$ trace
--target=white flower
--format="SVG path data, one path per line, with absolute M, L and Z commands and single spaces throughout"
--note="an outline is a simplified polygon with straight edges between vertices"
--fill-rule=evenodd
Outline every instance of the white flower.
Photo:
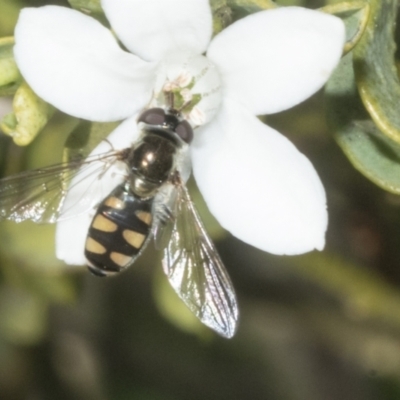
M 296 7 L 280 8 L 256 13 L 234 23 L 211 40 L 212 18 L 208 0 L 102 0 L 103 9 L 114 31 L 129 53 L 120 48 L 112 33 L 95 20 L 74 10 L 55 6 L 23 9 L 15 33 L 15 56 L 21 72 L 34 91 L 45 100 L 66 113 L 93 121 L 106 121 L 126 119 L 108 138 L 116 149 L 129 147 L 138 135 L 136 115 L 152 102 L 157 104 L 159 91 L 166 86 L 180 90 L 183 98 L 188 99 L 200 94 L 202 99 L 187 116 L 193 125 L 205 125 L 196 129 L 191 151 L 194 176 L 211 212 L 226 229 L 242 240 L 265 251 L 277 254 L 297 254 L 323 248 L 327 222 L 326 199 L 324 189 L 313 166 L 284 136 L 259 121 L 256 115 L 280 112 L 303 101 L 322 87 L 339 61 L 344 43 L 344 25 L 338 18 L 318 12 Z M 59 223 L 57 231 L 57 256 L 71 264 L 84 264 L 84 242 L 91 215 L 87 213 Z M 99 202 L 99 196 L 108 194 L 121 180 L 114 171 L 102 178 L 102 190 L 92 194 L 88 187 L 83 188 L 88 194 L 84 201 Z M 99 152 L 109 149 L 104 143 L 94 151 Z

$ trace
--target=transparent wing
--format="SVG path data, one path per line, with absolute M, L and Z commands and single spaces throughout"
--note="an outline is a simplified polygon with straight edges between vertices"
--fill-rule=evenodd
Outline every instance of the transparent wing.
M 61 219 L 75 215 L 85 211 L 92 206 L 93 201 L 89 200 L 102 180 L 100 179 L 117 161 L 121 161 L 125 155 L 125 150 L 94 155 L 82 160 L 78 160 L 20 173 L 0 180 L 0 219 L 7 219 L 17 222 L 21 222 L 28 219 L 38 223 L 53 223 Z M 79 185 L 85 189 L 70 203 L 69 208 L 63 208 L 63 202 L 68 192 L 72 191 Z
M 191 200 L 185 185 L 181 183 L 176 186 L 170 185 L 159 195 L 163 198 L 157 200 L 157 207 L 156 212 L 159 220 L 156 225 L 154 234 L 156 245 L 164 246 L 163 267 L 170 283 L 179 296 L 196 316 L 206 325 L 221 335 L 228 338 L 232 337 L 235 333 L 238 317 L 238 310 L 235 292 L 231 281 L 214 245 L 206 232 L 199 216 Z M 175 210 L 171 204 L 175 202 Z

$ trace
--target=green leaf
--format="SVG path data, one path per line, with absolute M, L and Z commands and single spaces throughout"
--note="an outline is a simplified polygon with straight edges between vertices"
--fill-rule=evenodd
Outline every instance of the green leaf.
M 21 8 L 26 5 L 20 0 L 0 0 L 0 36 L 5 36 L 12 35 Z
M 213 31 L 214 35 L 218 33 L 228 26 L 232 23 L 232 11 L 227 2 L 229 0 L 211 0 L 210 3 L 211 8 L 213 17 Z
M 232 11 L 232 22 L 233 22 L 246 16 L 260 11 L 272 9 L 276 8 L 277 6 L 274 1 L 270 0 L 227 0 L 229 6 Z
M 50 224 L 46 225 L 39 225 L 29 221 L 20 224 L 10 221 L 1 221 L 0 237 L 1 241 L 0 249 L 5 258 L 9 260 L 16 260 L 18 265 L 16 273 L 20 273 L 19 268 L 25 267 L 38 273 L 42 273 L 46 272 L 51 273 L 62 270 L 63 263 L 56 258 L 55 253 L 55 226 Z M 11 262 L 4 262 L 3 269 Z
M 88 14 L 95 13 L 99 13 L 97 14 L 103 13 L 100 0 L 68 0 L 68 1 L 72 7 Z
M 81 120 L 75 129 L 70 134 L 65 143 L 65 147 L 63 156 L 63 160 L 67 162 L 73 159 L 84 158 L 104 139 L 118 126 L 120 122 L 116 122 L 100 123 Z
M 346 30 L 346 43 L 344 49 L 344 53 L 346 54 L 352 50 L 361 38 L 365 30 L 369 18 L 370 10 L 369 3 L 365 0 L 358 0 L 354 1 L 348 1 L 332 4 L 319 9 L 319 11 L 335 15 L 341 18 L 345 24 Z
M 101 1 L 99 0 L 68 0 L 68 1 L 72 7 L 78 10 L 95 18 L 105 25 L 108 25 L 108 23 L 101 6 Z
M 375 271 L 368 269 L 363 266 L 352 263 L 335 254 L 324 251 L 325 252 L 312 252 L 305 255 L 290 257 L 283 260 L 288 264 L 291 265 L 293 269 L 299 272 L 302 276 L 315 283 L 325 290 L 337 296 L 344 306 L 355 315 L 379 325 L 383 323 L 398 329 L 400 326 L 400 294 L 395 285 L 386 281 Z
M 213 31 L 215 35 L 235 21 L 253 13 L 269 9 L 276 8 L 277 6 L 274 1 L 270 0 L 211 0 L 210 3 L 213 15 Z
M 289 6 L 293 6 L 306 7 L 308 2 L 308 0 L 276 0 L 277 5 L 281 7 L 282 6 L 284 7 Z
M 11 37 L 7 37 L 5 38 L 0 38 L 0 96 L 6 96 L 14 94 L 21 83 L 22 79 L 14 59 L 13 53 L 14 39 Z
M 64 147 L 66 140 L 79 123 L 79 119 L 76 118 L 63 113 L 57 110 L 53 116 L 49 121 L 36 139 L 26 150 L 23 154 L 23 160 L 22 168 L 27 169 L 32 169 L 41 168 L 45 166 L 56 164 L 62 162 Z
M 26 234 L 21 234 L 19 238 L 15 243 L 21 243 L 26 237 L 33 245 L 33 242 L 40 243 L 39 249 L 33 248 L 30 254 L 30 258 L 25 257 L 26 254 L 11 254 L 4 251 L 1 258 L 2 264 L 2 275 L 5 282 L 13 287 L 38 297 L 44 300 L 56 303 L 69 304 L 75 302 L 79 291 L 78 279 L 83 268 L 77 267 L 68 267 L 62 262 L 56 259 L 54 248 L 50 242 L 54 242 L 55 230 L 50 228 L 50 225 L 33 225 L 33 222 L 30 226 L 14 224 L 20 227 L 25 228 Z M 22 252 L 30 246 L 23 246 Z M 45 237 L 50 233 L 52 237 Z M 30 234 L 35 240 L 29 238 Z M 45 264 L 40 264 L 43 259 Z M 44 253 L 48 253 L 47 257 Z
M 47 327 L 47 318 L 48 306 L 47 302 L 31 294 L 19 289 L 5 286 L 0 288 L 0 331 L 3 337 L 8 341 L 17 345 L 32 345 L 41 341 L 45 334 Z
M 400 144 L 400 114 L 398 109 L 400 102 L 400 83 L 394 57 L 396 48 L 394 36 L 398 4 L 397 0 L 370 0 L 370 14 L 365 32 L 354 50 L 354 58 L 355 74 L 358 87 L 364 105 L 380 130 L 388 137 Z
M 347 54 L 343 59 L 326 86 L 327 102 L 327 113 L 328 123 L 334 132 L 335 139 L 355 168 L 380 187 L 392 193 L 400 194 L 400 145 L 390 139 L 381 132 L 370 118 L 362 104 L 358 94 L 355 82 L 351 54 Z
M 245 16 L 253 13 L 278 7 L 274 1 L 270 0 L 227 0 L 229 6 L 235 11 L 243 16 Z

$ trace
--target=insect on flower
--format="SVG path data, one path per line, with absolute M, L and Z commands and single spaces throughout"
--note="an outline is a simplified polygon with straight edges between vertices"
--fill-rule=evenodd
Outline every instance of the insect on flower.
M 85 254 L 89 270 L 97 276 L 113 275 L 132 265 L 154 236 L 157 248 L 164 250 L 162 265 L 171 285 L 193 313 L 205 324 L 228 339 L 234 335 L 238 316 L 237 302 L 233 286 L 217 251 L 207 233 L 191 200 L 181 174 L 187 174 L 187 153 L 193 137 L 192 127 L 173 106 L 173 95 L 169 95 L 170 105 L 166 108 L 148 108 L 137 118 L 140 129 L 139 139 L 130 147 L 122 150 L 112 150 L 80 160 L 22 173 L 0 180 L 0 218 L 21 222 L 28 219 L 41 223 L 54 223 L 69 216 L 72 208 L 74 213 L 87 211 L 91 204 L 78 198 L 74 207 L 63 208 L 63 203 L 68 190 L 73 190 L 74 182 L 87 181 L 90 188 L 100 181 L 99 177 L 117 161 L 125 166 L 125 179 L 98 205 L 86 239 Z
M 205 231 L 184 184 L 192 170 L 198 186 L 211 212 L 225 229 L 248 244 L 272 253 L 292 255 L 323 248 L 328 219 L 324 188 L 312 164 L 287 138 L 255 117 L 285 110 L 303 101 L 322 87 L 339 61 L 345 38 L 344 24 L 338 18 L 319 12 L 296 7 L 285 7 L 259 12 L 235 22 L 213 38 L 211 8 L 208 0 L 101 0 L 102 9 L 125 50 L 121 48 L 111 31 L 90 17 L 64 7 L 50 6 L 23 9 L 16 25 L 14 55 L 21 74 L 37 95 L 63 112 L 76 117 L 99 122 L 125 120 L 86 159 L 8 178 L 0 183 L 0 211 L 3 217 L 17 221 L 27 219 L 57 223 L 56 242 L 57 257 L 71 265 L 84 263 L 84 251 L 92 272 L 102 275 L 117 271 L 131 264 L 152 236 L 164 253 L 163 265 L 170 282 L 186 304 L 204 323 L 226 337 L 234 335 L 238 314 L 234 290 L 220 259 Z M 98 209 L 93 220 L 88 210 Z M 88 229 L 90 234 L 86 240 L 82 233 Z

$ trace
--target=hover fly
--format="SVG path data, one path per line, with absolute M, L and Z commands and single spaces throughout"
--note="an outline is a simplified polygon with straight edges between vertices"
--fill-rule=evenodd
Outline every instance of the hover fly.
M 181 175 L 184 161 L 187 157 L 193 134 L 191 126 L 175 108 L 148 108 L 138 118 L 140 133 L 138 140 L 129 148 L 92 155 L 83 160 L 73 161 L 22 173 L 0 180 L 0 218 L 20 222 L 28 219 L 40 223 L 54 223 L 62 219 L 74 216 L 74 208 L 87 212 L 93 204 L 78 199 L 76 207 L 63 208 L 68 191 L 73 190 L 74 182 L 88 182 L 88 194 L 93 188 L 93 182 L 111 166 L 121 162 L 125 169 L 124 180 L 98 204 L 87 235 L 85 253 L 89 270 L 97 276 L 113 275 L 132 265 L 153 237 L 156 247 L 163 250 L 162 266 L 171 285 L 192 312 L 206 325 L 228 339 L 234 335 L 238 317 L 237 301 L 232 283 L 222 262 L 198 215 Z

